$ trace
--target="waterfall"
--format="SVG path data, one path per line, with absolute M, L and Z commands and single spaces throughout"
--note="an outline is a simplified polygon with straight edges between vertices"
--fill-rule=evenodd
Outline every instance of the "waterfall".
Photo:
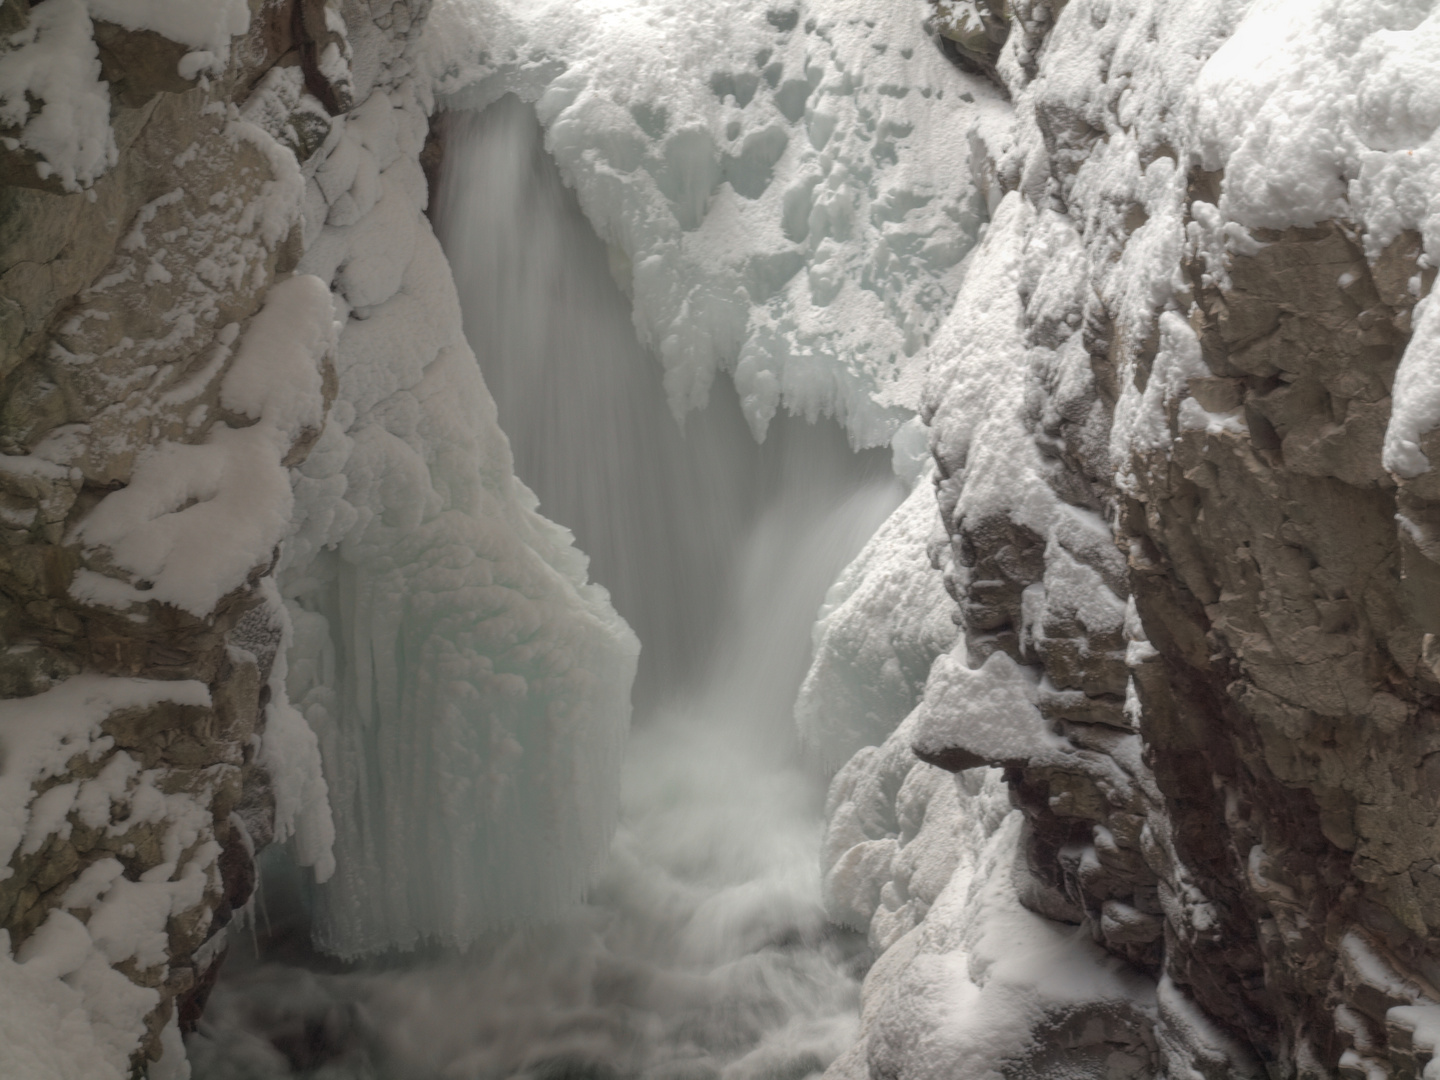
M 642 640 L 635 723 L 625 765 L 622 816 L 607 868 L 585 905 L 564 920 L 483 939 L 464 955 L 433 953 L 326 975 L 320 963 L 232 962 L 191 1051 L 199 1078 L 286 1076 L 325 1063 L 328 1076 L 491 1076 L 802 1077 L 824 1068 L 854 1040 L 864 942 L 827 924 L 820 898 L 818 857 L 823 779 L 799 765 L 792 706 L 809 658 L 811 626 L 826 589 L 902 498 L 886 452 L 853 453 L 840 428 L 781 416 L 757 445 L 727 379 L 715 384 L 708 407 L 679 419 L 671 414 L 655 359 L 640 345 L 614 271 L 616 256 L 597 238 L 546 152 L 531 108 L 508 96 L 482 114 L 454 114 L 446 121 L 447 155 L 436 221 L 461 297 L 466 329 L 513 449 L 518 477 L 537 493 L 543 514 L 574 531 L 591 573 Z

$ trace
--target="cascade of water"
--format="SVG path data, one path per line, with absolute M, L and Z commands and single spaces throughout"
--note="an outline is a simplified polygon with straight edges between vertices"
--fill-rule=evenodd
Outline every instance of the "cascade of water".
M 637 342 L 628 304 L 610 271 L 610 254 L 591 228 L 544 148 L 542 132 L 531 108 L 509 95 L 484 112 L 451 114 L 446 125 L 446 167 L 435 218 L 461 297 L 467 338 L 475 349 L 515 453 L 516 474 L 541 496 L 541 512 L 575 531 L 578 544 L 591 558 L 591 578 L 607 586 L 618 609 L 646 644 L 635 695 L 641 712 L 656 695 L 694 679 L 716 629 L 704 614 L 716 611 L 735 556 L 733 541 L 753 514 L 758 493 L 748 481 L 757 471 L 759 452 L 727 387 L 713 407 L 687 418 L 685 431 L 669 418 L 658 365 Z
M 836 427 L 777 419 L 763 447 L 755 445 L 728 385 L 682 428 L 669 413 L 655 363 L 638 344 L 606 254 L 545 152 L 532 110 L 510 97 L 479 116 L 451 117 L 438 225 L 464 301 L 467 330 L 514 448 L 518 476 L 537 491 L 543 513 L 573 529 L 597 579 L 640 635 L 643 647 L 636 727 L 626 765 L 623 814 L 608 870 L 585 907 L 564 925 L 487 940 L 466 956 L 407 961 L 400 970 L 317 975 L 274 964 L 252 966 L 223 979 L 193 1053 L 200 1080 L 292 1075 L 324 1062 L 327 1076 L 494 1077 L 800 1078 L 825 1067 L 854 1037 L 857 945 L 827 925 L 818 892 L 821 781 L 798 766 L 790 711 L 808 659 L 810 625 L 827 586 L 900 500 L 886 454 L 854 455 Z

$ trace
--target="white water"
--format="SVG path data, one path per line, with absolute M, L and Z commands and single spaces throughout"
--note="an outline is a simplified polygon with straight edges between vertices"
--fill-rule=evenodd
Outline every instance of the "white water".
M 467 954 L 398 958 L 380 968 L 324 972 L 319 958 L 290 954 L 277 925 L 260 951 L 267 963 L 233 957 L 190 1052 L 201 1080 L 300 1075 L 334 1078 L 628 1077 L 796 1080 L 825 1068 L 855 1037 L 861 944 L 826 923 L 820 899 L 818 859 L 823 781 L 797 765 L 791 709 L 808 659 L 811 625 L 826 588 L 900 499 L 885 455 L 853 456 L 840 430 L 791 420 L 774 424 L 764 446 L 755 445 L 728 385 L 682 429 L 668 411 L 656 364 L 638 345 L 604 252 L 541 147 L 530 109 L 511 97 L 481 117 L 452 117 L 438 224 L 465 304 L 467 329 L 515 449 L 517 474 L 539 493 L 542 512 L 574 529 L 592 570 L 643 640 L 635 730 L 627 757 L 622 821 L 606 872 L 586 906 L 567 922 L 492 938 Z M 266 898 L 280 911 L 278 880 Z

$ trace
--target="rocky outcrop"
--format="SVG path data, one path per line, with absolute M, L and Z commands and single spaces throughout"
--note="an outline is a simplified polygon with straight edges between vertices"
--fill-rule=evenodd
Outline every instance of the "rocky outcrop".
M 305 460 L 335 389 L 329 292 L 286 287 L 306 246 L 305 179 L 326 159 L 336 118 L 385 78 L 422 23 L 427 4 L 271 0 L 250 5 L 248 28 L 217 55 L 148 27 L 91 21 L 82 6 L 5 1 L 0 16 L 11 49 L 43 48 L 64 30 L 81 27 L 78 52 L 93 51 L 94 83 L 114 151 L 94 177 L 55 167 L 32 125 L 67 90 L 52 79 L 29 100 L 29 113 L 5 112 L 0 195 L 0 695 L 0 738 L 14 839 L 0 886 L 0 921 L 18 958 L 52 956 L 60 936 L 85 945 L 52 971 L 83 996 L 130 1002 L 111 1046 L 136 1065 L 159 1057 L 166 1027 L 194 1025 L 223 951 L 222 929 L 253 892 L 257 849 L 306 827 L 276 774 L 284 665 L 275 662 L 288 625 L 270 577 L 282 533 L 265 524 L 274 508 L 233 486 L 278 476 L 278 499 L 288 498 L 287 470 Z M 207 531 L 200 515 L 217 498 L 253 524 Z M 314 737 L 291 726 L 285 769 L 315 757 Z M 150 936 L 140 943 L 107 926 L 124 903 Z M 307 325 L 315 334 L 293 357 L 279 343 L 305 339 Z M 28 775 L 15 767 L 27 745 L 36 764 Z M 32 714 L 75 725 L 53 733 Z M 323 837 L 312 837 L 310 861 L 323 860 Z M 118 972 L 137 992 L 121 991 L 105 971 Z
M 910 741 L 920 759 L 952 771 L 999 765 L 1027 825 L 1017 870 L 1020 900 L 1044 917 L 1083 926 L 1099 945 L 1160 983 L 1156 1012 L 1136 1019 L 1164 1076 L 1418 1077 L 1434 1049 L 1426 1026 L 1440 996 L 1440 845 L 1432 758 L 1437 749 L 1436 483 L 1430 470 L 1406 478 L 1387 470 L 1384 447 L 1397 371 L 1435 274 L 1414 231 L 1378 247 L 1356 220 L 1243 230 L 1228 217 L 1226 170 L 1208 171 L 1171 125 L 1122 106 L 1119 83 L 1140 81 L 1162 98 L 1167 82 L 1123 49 L 1127 31 L 1163 38 L 1163 20 L 1142 4 L 1125 14 L 1073 1 L 1065 11 L 1071 44 L 1103 58 L 1089 99 L 1053 73 L 1077 62 L 1056 45 L 1056 4 L 1006 4 L 1011 44 L 992 24 L 1001 6 L 980 4 L 950 37 L 967 65 L 1004 81 L 1017 102 L 1020 148 L 995 146 L 998 213 L 970 271 L 1001 280 L 962 330 L 993 362 L 1025 370 L 1016 456 L 1032 453 L 1039 488 L 994 494 L 972 434 L 978 398 L 975 380 L 941 373 L 928 392 L 940 509 L 951 539 L 950 585 L 966 635 L 968 662 L 949 693 L 941 660 Z M 987 338 L 984 313 L 1009 303 L 1015 330 Z M 1002 674 L 1029 697 L 997 723 Z M 1060 522 L 1102 523 L 1115 546 L 1097 546 Z M 1124 187 L 1115 164 L 1122 156 L 1151 186 Z M 1136 270 L 1161 282 L 1137 301 Z M 1440 444 L 1432 431 L 1420 441 L 1429 461 Z M 1181 114 L 1178 94 L 1157 107 Z M 1232 29 L 1216 24 L 1208 49 Z
M 1257 235 L 1260 250 L 1231 259 L 1228 287 L 1206 284 L 1191 266 L 1195 326 L 1210 375 L 1189 387 L 1207 413 L 1244 420 L 1232 430 L 1179 430 L 1168 461 L 1153 455 L 1136 462 L 1137 489 L 1122 518 L 1136 608 L 1158 653 L 1136 669 L 1145 736 L 1179 860 L 1195 872 L 1221 918 L 1170 966 L 1209 1011 L 1297 1075 L 1327 1075 L 1349 1050 L 1356 1071 L 1367 1058 L 1403 1075 L 1423 1065 L 1386 1021 L 1389 1008 L 1432 999 L 1437 923 L 1432 874 L 1436 793 L 1424 764 L 1435 749 L 1435 674 L 1426 659 L 1425 561 L 1408 520 L 1428 513 L 1423 495 L 1399 491 L 1380 460 L 1392 388 L 1417 296 L 1403 284 L 1419 274 L 1415 237 L 1402 237 L 1371 264 L 1343 222 Z

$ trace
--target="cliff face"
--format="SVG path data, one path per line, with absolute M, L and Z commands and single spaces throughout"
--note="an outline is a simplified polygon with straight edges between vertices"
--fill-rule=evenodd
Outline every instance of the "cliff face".
M 328 817 L 314 737 L 284 703 L 282 645 L 291 634 L 271 576 L 289 505 L 289 469 L 307 458 L 335 392 L 335 327 L 327 281 L 292 276 L 319 207 L 306 205 L 307 182 L 337 143 L 344 112 L 393 81 L 427 4 L 276 0 L 157 14 L 153 25 L 120 25 L 72 0 L 5 0 L 0 216 L 0 698 L 5 759 L 0 778 L 0 919 L 21 966 L 5 961 L 22 994 L 52 1010 L 55 1024 L 81 1006 L 92 1020 L 70 1048 L 91 1076 L 121 1075 L 195 1022 L 223 952 L 223 928 L 254 890 L 256 850 L 293 834 L 303 860 L 326 872 Z
M 940 473 L 937 484 L 970 666 L 950 689 L 934 674 L 911 744 L 924 760 L 949 770 L 998 765 L 1025 820 L 1017 894 L 1034 912 L 1083 927 L 1107 951 L 1160 981 L 1154 1009 L 1106 1042 L 1175 1076 L 1417 1076 L 1433 1050 L 1423 1026 L 1440 984 L 1437 804 L 1436 487 L 1433 471 L 1397 453 L 1391 396 L 1434 272 L 1421 235 L 1378 220 L 1371 190 L 1334 162 L 1352 201 L 1342 217 L 1310 205 L 1262 214 L 1254 210 L 1255 157 L 1282 177 L 1289 149 L 1273 131 L 1219 153 L 1206 137 L 1204 95 L 1235 92 L 1201 72 L 1239 20 L 1220 5 L 942 3 L 935 22 L 960 64 L 994 75 L 1017 103 L 1014 140 L 994 146 L 996 212 L 960 302 L 956 350 L 990 349 L 990 363 L 1018 370 L 1012 450 L 1031 471 L 1009 491 L 994 491 L 994 465 L 975 430 L 977 403 L 1007 403 L 960 364 L 933 375 L 926 406 Z M 1029 695 L 1034 729 L 998 731 L 979 696 L 1003 677 Z M 1343 11 L 1325 11 L 1348 49 L 1369 48 Z M 1421 21 L 1419 10 L 1367 28 L 1399 36 Z M 1411 445 L 1433 462 L 1437 435 L 1421 426 Z M 872 1034 L 871 1070 L 888 1060 Z

